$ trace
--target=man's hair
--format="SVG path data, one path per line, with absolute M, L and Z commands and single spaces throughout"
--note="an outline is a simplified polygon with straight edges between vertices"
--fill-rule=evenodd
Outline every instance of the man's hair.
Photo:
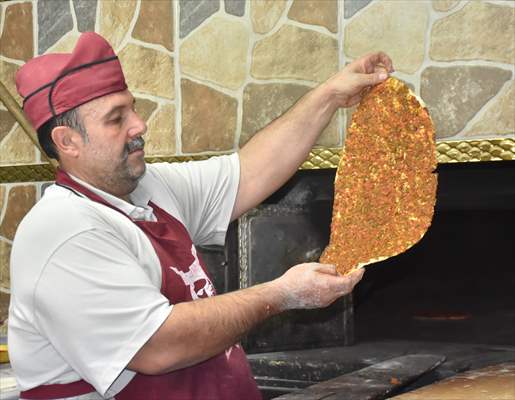
M 50 158 L 59 159 L 56 147 L 51 136 L 52 131 L 55 127 L 62 126 L 66 126 L 78 132 L 85 142 L 89 139 L 81 117 L 79 116 L 78 107 L 72 109 L 53 117 L 43 124 L 37 131 L 39 143 L 45 152 Z

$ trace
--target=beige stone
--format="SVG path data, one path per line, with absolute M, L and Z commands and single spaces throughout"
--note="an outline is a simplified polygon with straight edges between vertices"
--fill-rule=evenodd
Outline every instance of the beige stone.
M 9 288 L 10 286 L 9 266 L 10 260 L 11 245 L 4 240 L 0 240 L 0 287 L 5 288 Z M 0 323 L 2 320 L 2 311 L 7 311 L 3 309 L 2 304 L 0 304 Z M 5 320 L 6 314 L 4 318 Z
M 327 35 L 290 25 L 285 25 L 274 34 L 258 42 L 253 51 L 253 60 L 251 68 L 251 75 L 258 79 L 272 79 L 279 78 L 308 80 L 316 82 L 324 81 L 338 70 L 338 44 L 336 40 Z
M 136 96 L 135 109 L 136 113 L 145 121 L 148 122 L 148 120 L 151 115 L 157 107 L 159 105 L 153 101 L 147 99 L 141 98 L 137 98 Z
M 0 142 L 4 139 L 11 130 L 15 123 L 16 122 L 14 118 L 11 114 L 10 112 L 4 110 L 0 110 Z
M 72 52 L 77 42 L 80 35 L 74 31 L 70 31 L 58 40 L 55 45 L 54 45 L 45 52 L 47 53 L 68 53 Z
M 129 89 L 133 91 L 159 96 L 164 98 L 173 99 L 175 96 L 174 83 L 174 73 L 173 58 L 163 52 L 132 44 L 128 44 L 119 54 L 119 58 L 122 65 Z
M 217 91 L 207 86 L 196 83 L 186 79 L 181 80 L 182 102 L 182 152 L 191 153 L 210 151 L 220 151 L 233 149 L 236 128 L 237 112 L 237 100 L 231 97 Z
M 477 1 L 471 1 L 462 9 L 434 23 L 432 31 L 429 55 L 432 59 L 442 61 L 469 60 L 475 60 L 479 59 L 509 63 L 515 63 L 515 8 L 511 6 L 505 6 Z
M 127 33 L 136 9 L 137 2 L 133 0 L 99 0 L 100 11 L 99 16 L 99 33 L 110 42 L 110 43 L 116 50 L 122 42 Z
M 12 187 L 8 193 L 7 207 L 6 212 L 0 226 L 0 235 L 12 241 L 17 228 L 21 220 L 35 203 L 35 197 L 36 193 L 35 186 L 31 184 L 32 185 L 24 185 Z
M 432 3 L 434 10 L 442 12 L 448 11 L 454 8 L 459 2 L 459 0 L 432 0 Z
M 33 57 L 33 34 L 32 11 L 32 3 L 16 4 L 8 5 L 5 11 L 4 23 L 2 33 L 0 37 L 0 53 L 5 56 L 14 59 L 27 60 Z
M 295 0 L 292 5 L 288 13 L 288 18 L 294 20 L 307 24 L 323 26 L 333 33 L 338 32 L 338 24 L 337 20 L 338 12 L 338 4 L 336 0 Z
M 161 44 L 170 51 L 174 51 L 173 38 L 173 3 L 169 1 L 155 0 L 142 0 L 141 4 L 139 16 L 131 36 L 137 39 L 150 43 Z
M 147 132 L 144 137 L 145 141 L 145 156 L 166 156 L 175 155 L 176 151 L 175 118 L 175 106 L 172 104 L 163 104 L 152 117 L 148 123 L 148 127 Z
M 250 5 L 250 15 L 254 32 L 264 34 L 272 30 L 280 18 L 286 8 L 287 0 L 276 0 L 272 1 L 268 0 L 251 0 Z
M 0 215 L 1 215 L 3 210 L 5 198 L 5 192 L 6 190 L 4 185 L 1 185 L 0 188 Z
M 2 336 L 6 336 L 8 332 L 8 319 L 4 319 L 6 320 L 0 326 L 0 335 Z
M 255 84 L 251 83 L 245 87 L 243 95 L 243 105 L 242 130 L 239 143 L 241 147 L 256 133 L 285 112 L 301 98 L 304 94 L 310 90 L 310 87 L 304 85 L 280 83 L 266 84 Z M 339 140 L 337 117 L 335 116 L 328 127 L 324 131 L 318 140 L 317 145 L 326 146 L 338 146 Z
M 7 325 L 8 311 L 10 298 L 10 294 L 2 292 L 0 292 L 0 335 L 5 336 L 7 333 Z M 7 287 L 4 289 L 8 289 Z
M 481 119 L 474 124 L 465 132 L 465 136 L 492 135 L 511 135 L 515 134 L 515 81 L 511 80 L 507 85 L 507 87 L 487 105 L 481 118 Z
M 498 94 L 502 87 L 512 76 L 511 72 L 503 69 L 483 66 L 460 66 L 458 67 L 428 67 L 421 74 L 420 94 L 427 106 L 435 126 L 437 139 L 452 136 L 460 133 L 466 125 L 488 101 Z
M 18 126 L 15 130 L 4 138 L 0 144 L 0 165 L 31 163 L 36 162 L 36 148 L 21 127 Z
M 21 96 L 18 95 L 15 84 L 15 75 L 17 71 L 20 67 L 18 65 L 1 60 L 0 61 L 0 80 L 5 86 L 10 93 L 17 101 L 21 105 L 22 100 Z
M 196 30 L 185 39 L 180 49 L 180 59 L 181 71 L 194 77 L 213 82 L 227 88 L 234 89 L 240 88 L 246 77 L 246 62 L 249 43 L 249 32 L 243 22 L 215 17 Z
M 386 51 L 392 59 L 396 70 L 408 73 L 415 73 L 421 66 L 424 59 L 425 38 L 429 17 L 429 6 L 426 2 L 398 0 L 399 1 L 384 1 L 374 2 L 352 19 L 345 28 L 344 37 L 344 47 L 346 56 L 357 58 L 369 52 Z

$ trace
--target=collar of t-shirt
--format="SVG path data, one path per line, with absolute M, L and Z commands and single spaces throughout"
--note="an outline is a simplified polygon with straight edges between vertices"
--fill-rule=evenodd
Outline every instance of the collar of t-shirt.
M 69 174 L 72 179 L 87 188 L 110 204 L 123 212 L 133 219 L 135 220 L 152 221 L 156 221 L 157 219 L 153 212 L 153 208 L 148 205 L 150 198 L 149 194 L 139 192 L 137 196 L 131 196 L 131 200 L 135 203 L 133 204 L 126 201 L 101 190 L 93 186 L 70 174 Z

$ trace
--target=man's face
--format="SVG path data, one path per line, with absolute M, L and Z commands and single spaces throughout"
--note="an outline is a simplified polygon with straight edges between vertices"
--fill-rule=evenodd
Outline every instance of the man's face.
M 81 166 L 82 173 L 86 176 L 88 181 L 103 190 L 118 196 L 125 196 L 136 188 L 138 179 L 145 173 L 145 167 L 142 135 L 146 132 L 146 123 L 134 112 L 134 99 L 129 91 L 125 90 L 96 99 L 81 106 L 79 110 L 88 139 L 82 143 L 78 160 Z

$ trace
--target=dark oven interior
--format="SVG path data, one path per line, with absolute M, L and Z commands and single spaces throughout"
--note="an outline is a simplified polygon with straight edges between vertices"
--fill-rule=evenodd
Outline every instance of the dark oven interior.
M 439 180 L 435 213 L 432 225 L 422 240 L 404 254 L 367 267 L 365 276 L 352 294 L 323 311 L 299 311 L 291 312 L 268 321 L 247 337 L 244 343 L 257 379 L 266 398 L 272 398 L 396 356 L 415 353 L 441 354 L 447 359 L 441 366 L 401 390 L 407 390 L 467 369 L 515 359 L 515 161 L 453 164 L 440 164 L 438 168 Z M 229 291 L 275 278 L 295 263 L 316 260 L 328 241 L 332 206 L 334 170 L 299 171 L 291 180 L 264 203 L 231 226 L 225 248 L 202 249 L 219 293 Z

